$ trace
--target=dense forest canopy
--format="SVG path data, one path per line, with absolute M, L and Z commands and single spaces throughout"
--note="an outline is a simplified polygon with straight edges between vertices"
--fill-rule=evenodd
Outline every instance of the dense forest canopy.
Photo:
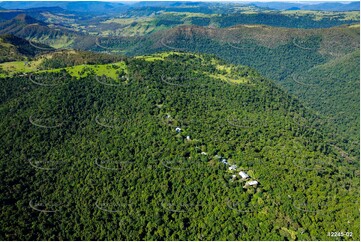
M 152 2 L 127 3 L 111 2 L 27 2 L 0 2 L 0 217 L 0 240 L 318 240 L 360 240 L 360 102 L 360 24 L 359 3 L 282 3 Z
M 354 235 L 345 239 L 357 240 L 359 235 L 359 182 L 358 161 L 345 158 L 331 140 L 332 134 L 318 128 L 317 115 L 308 110 L 254 70 L 244 66 L 230 65 L 212 56 L 176 53 L 168 55 L 125 59 L 126 67 L 117 80 L 93 75 L 77 79 L 64 72 L 47 73 L 37 80 L 51 79 L 52 86 L 41 86 L 29 81 L 27 76 L 2 78 L 1 113 L 1 180 L 2 222 L 2 239 L 37 240 L 227 240 L 328 240 L 328 231 L 350 231 Z M 237 174 L 242 170 L 259 183 L 255 186 L 245 186 L 246 182 Z M 238 166 L 234 172 L 229 169 L 232 164 Z

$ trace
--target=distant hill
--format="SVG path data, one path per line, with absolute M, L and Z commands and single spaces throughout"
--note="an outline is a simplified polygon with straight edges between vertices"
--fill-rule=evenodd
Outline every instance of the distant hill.
M 172 8 L 176 7 L 179 8 L 185 8 L 194 7 L 192 8 L 201 7 L 206 7 L 211 5 L 215 3 L 211 2 L 200 2 L 192 1 L 194 2 L 180 1 L 139 1 L 141 2 L 136 2 L 132 4 L 131 5 L 132 8 L 145 7 L 153 7 Z
M 6 21 L 0 22 L 0 34 L 11 34 L 23 38 L 30 40 L 34 40 L 37 42 L 54 46 L 59 46 L 61 47 L 70 45 L 79 34 L 75 32 L 65 29 L 60 26 L 54 26 L 49 27 L 46 23 L 35 19 L 26 14 L 20 14 L 15 17 L 11 19 Z
M 18 14 L 13 18 L 9 20 L 2 22 L 0 22 L 0 33 L 2 34 L 7 33 L 12 34 L 21 33 L 26 28 L 30 26 L 33 28 L 36 28 L 41 29 L 48 28 L 50 32 L 51 31 L 44 22 L 35 19 L 25 14 Z
M 76 2 L 60 1 L 27 1 L 11 2 L 5 1 L 0 3 L 0 7 L 8 9 L 26 9 L 35 8 L 54 7 L 58 7 L 62 8 L 66 10 L 78 12 L 97 13 L 101 13 L 118 12 L 123 10 L 127 6 L 119 2 L 112 2 L 80 1 Z
M 287 78 L 283 84 L 289 92 L 299 97 L 305 103 L 317 110 L 324 115 L 332 117 L 329 121 L 335 124 L 335 132 L 347 134 L 350 138 L 349 140 L 345 139 L 344 142 L 359 141 L 360 119 L 360 103 L 359 99 L 360 95 L 360 67 L 360 51 L 357 50 L 342 57 L 328 62 L 324 64 L 317 65 L 303 73 L 299 73 Z M 358 146 L 354 146 L 354 152 L 358 152 Z
M 18 22 L 22 24 L 28 24 L 26 25 L 30 24 L 29 25 L 35 24 L 45 26 L 46 24 L 29 16 L 25 14 L 21 14 L 17 15 L 14 19 L 14 21 Z
M 345 3 L 340 3 L 328 2 L 312 5 L 306 5 L 302 7 L 302 9 L 307 10 L 313 10 L 332 11 L 359 11 L 360 9 L 360 3 L 358 0 L 357 2 Z
M 38 48 L 36 48 L 30 44 L 27 40 L 12 35 L 6 34 L 8 35 L 0 35 L 0 63 L 4 62 L 15 61 L 28 60 L 26 59 L 32 58 L 39 54 L 45 53 L 45 51 L 41 50 Z M 50 48 L 49 46 L 44 46 L 42 47 L 51 49 Z
M 356 11 L 360 10 L 360 3 L 359 1 L 355 1 L 347 3 L 337 2 L 330 2 L 324 1 L 326 2 L 316 3 L 311 3 L 303 2 L 305 3 L 287 2 L 252 2 L 251 5 L 266 8 L 277 10 L 308 10 L 331 11 Z
M 91 1 L 78 1 L 73 2 L 59 1 L 10 1 L 0 2 L 0 8 L 11 9 L 25 9 L 45 7 L 60 7 L 70 11 L 94 13 L 122 12 L 130 8 L 140 8 L 144 7 L 151 8 L 165 8 L 177 11 L 177 8 L 189 11 L 195 8 L 199 11 L 201 8 L 206 9 L 211 8 L 217 4 L 216 2 L 188 2 L 166 1 L 148 1 L 132 3 L 109 2 Z M 360 3 L 355 1 L 348 3 L 335 2 L 309 3 L 283 2 L 252 2 L 248 5 L 264 8 L 279 10 L 295 9 L 310 10 L 335 11 L 343 11 L 360 10 Z M 247 5 L 245 2 L 241 5 Z
M 41 22 L 44 22 L 48 24 L 55 24 L 60 25 L 65 27 L 69 27 L 72 22 L 79 20 L 89 18 L 91 18 L 89 14 L 77 12 L 70 11 L 59 7 L 40 7 L 36 8 L 23 9 L 13 10 L 6 10 L 0 11 L 0 21 L 10 20 L 16 17 L 17 15 L 24 14 L 33 18 Z

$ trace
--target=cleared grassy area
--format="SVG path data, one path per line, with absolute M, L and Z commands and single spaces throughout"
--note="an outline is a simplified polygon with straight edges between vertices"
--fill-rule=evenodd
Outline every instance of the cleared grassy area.
M 53 57 L 53 53 L 49 53 L 49 54 L 42 55 L 42 56 L 35 60 L 31 61 L 21 61 L 9 62 L 1 63 L 0 66 L 0 70 L 2 70 L 7 73 L 0 73 L 0 77 L 14 76 L 15 75 L 21 73 L 25 73 L 34 72 L 38 71 L 38 68 L 45 58 L 49 59 Z M 69 52 L 74 52 L 75 54 L 74 50 Z
M 209 76 L 210 77 L 223 81 L 236 84 L 249 84 L 250 82 L 249 78 L 243 77 L 236 77 L 232 75 L 232 66 L 220 64 L 218 60 L 214 59 L 212 59 L 211 63 L 213 64 L 220 73 L 215 74 L 211 73 L 202 73 Z M 139 59 L 141 59 L 146 61 L 151 62 L 159 60 L 161 61 L 165 59 L 167 57 L 173 54 L 188 55 L 194 55 L 198 57 L 198 58 L 202 58 L 202 56 L 195 54 L 187 53 L 183 53 L 171 51 L 169 52 L 157 53 L 157 54 L 142 56 L 138 56 L 134 58 Z
M 360 28 L 360 24 L 356 24 L 348 26 L 350 28 Z
M 228 77 L 227 75 L 219 74 L 208 74 L 208 76 L 213 77 L 211 78 L 219 79 L 223 81 L 232 83 L 237 84 L 245 84 L 250 83 L 249 79 L 245 78 L 236 78 Z
M 169 11 L 171 12 L 165 12 L 161 13 L 164 15 L 168 15 L 181 16 L 186 18 L 195 17 L 202 17 L 207 18 L 219 16 L 219 14 L 209 14 L 193 12 L 173 12 Z
M 0 73 L 0 77 L 15 76 L 13 75 L 24 73 L 28 73 L 32 72 L 34 73 L 55 72 L 60 72 L 61 70 L 65 70 L 72 76 L 78 78 L 85 77 L 93 73 L 99 76 L 103 75 L 116 80 L 118 76 L 117 71 L 123 69 L 126 74 L 127 72 L 126 64 L 124 62 L 120 62 L 108 64 L 94 65 L 80 65 L 71 67 L 54 69 L 48 70 L 38 70 L 37 67 L 41 64 L 42 59 L 38 59 L 40 60 L 29 62 L 26 66 L 24 61 L 3 63 L 0 66 L 9 73 L 5 74 L 6 73 Z
M 173 54 L 178 54 L 185 55 L 188 53 L 182 53 L 174 51 L 168 51 L 170 52 L 165 52 L 153 54 L 151 55 L 137 56 L 134 58 L 139 59 L 140 59 L 151 62 L 158 60 L 163 60 L 167 57 Z
M 123 71 L 127 74 L 127 67 L 125 62 L 118 62 L 109 64 L 105 64 L 91 65 L 86 64 L 63 68 L 52 69 L 48 70 L 38 70 L 37 68 L 41 63 L 44 57 L 35 61 L 29 62 L 25 66 L 25 62 L 11 62 L 0 64 L 0 68 L 1 67 L 9 73 L 5 74 L 0 74 L 0 77 L 11 76 L 22 73 L 27 73 L 31 72 L 35 73 L 58 72 L 64 70 L 72 76 L 78 78 L 82 78 L 92 74 L 99 76 L 104 76 L 117 80 L 119 75 L 119 71 Z M 212 78 L 218 79 L 229 83 L 240 84 L 244 84 L 251 83 L 247 77 L 241 77 L 233 75 L 234 70 L 234 66 L 230 65 L 221 64 L 218 60 L 212 58 L 211 62 L 216 68 L 219 73 L 202 73 Z M 164 52 L 151 55 L 140 56 L 134 57 L 137 59 L 141 59 L 149 62 L 160 61 L 164 60 L 171 55 L 175 54 L 184 55 L 194 55 L 202 59 L 202 56 L 196 54 L 188 53 L 183 53 L 172 51 L 168 52 Z M 46 56 L 49 58 L 52 56 Z
M 0 64 L 0 69 L 7 72 L 8 73 L 0 73 L 0 77 L 3 77 L 12 76 L 19 73 L 24 73 L 33 72 L 37 71 L 37 69 L 42 60 L 40 58 L 39 60 L 27 62 L 27 61 L 6 62 Z
M 94 73 L 98 76 L 103 76 L 103 75 L 113 79 L 117 79 L 118 77 L 117 71 L 120 70 L 124 70 L 125 73 L 127 73 L 127 70 L 125 62 L 119 62 L 110 64 L 94 65 L 80 65 L 71 67 L 48 70 L 43 70 L 36 73 L 53 72 L 59 72 L 62 70 L 66 70 L 70 75 L 74 77 L 79 78 L 85 77 L 93 73 Z
M 102 35 L 107 36 L 105 35 L 114 34 L 122 36 L 132 36 L 143 35 L 148 34 L 156 30 L 157 30 L 156 22 L 154 18 L 148 17 L 135 17 L 133 18 L 113 18 L 102 22 L 102 24 L 119 24 L 123 26 L 124 27 L 114 30 L 106 30 L 102 31 Z
M 244 77 L 235 76 L 233 75 L 233 71 L 232 69 L 236 66 L 230 65 L 226 65 L 222 64 L 216 59 L 212 59 L 211 63 L 213 64 L 220 73 L 215 74 L 211 73 L 203 73 L 213 78 L 222 80 L 223 81 L 236 84 L 251 84 L 251 81 L 248 79 L 250 78 Z
M 1 37 L 0 40 L 0 47 L 8 48 L 12 46 L 10 43 L 5 43 Z
M 101 22 L 103 24 L 118 24 L 123 26 L 118 29 L 104 30 L 100 33 L 105 36 L 111 34 L 122 36 L 140 36 L 145 35 L 165 29 L 171 28 L 171 26 L 160 24 L 159 26 L 158 21 L 167 20 L 171 20 L 180 21 L 184 24 L 191 24 L 191 19 L 195 17 L 204 18 L 210 18 L 215 17 L 220 15 L 216 14 L 206 14 L 202 13 L 182 12 L 161 12 L 160 15 L 153 17 L 141 17 L 119 18 L 114 18 Z
M 313 19 L 317 21 L 321 20 L 325 18 L 329 18 L 334 19 L 338 18 L 341 20 L 352 20 L 356 21 L 360 20 L 360 13 L 357 11 L 336 12 L 334 11 L 323 11 L 303 10 L 286 10 L 280 12 L 285 15 L 298 16 L 304 16 L 308 15 L 313 16 Z
M 143 22 L 149 23 L 153 21 L 154 19 L 155 18 L 147 17 L 135 17 L 133 18 L 115 18 L 104 21 L 101 23 L 115 23 L 124 25 L 128 25 L 133 23 L 134 22 Z
M 343 20 L 360 20 L 360 12 L 358 11 L 349 11 L 344 13 L 344 17 Z
M 162 52 L 149 55 L 137 56 L 133 58 L 140 59 L 142 59 L 146 61 L 150 61 L 150 62 L 158 60 L 163 60 L 167 57 L 174 54 L 179 55 L 191 55 L 201 59 L 204 60 L 202 56 L 202 55 L 191 53 L 182 52 L 172 51 L 165 51 L 167 52 Z M 213 62 L 211 63 L 215 63 L 217 62 Z

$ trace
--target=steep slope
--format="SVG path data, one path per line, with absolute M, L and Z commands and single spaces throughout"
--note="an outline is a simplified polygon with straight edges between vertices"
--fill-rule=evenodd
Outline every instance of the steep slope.
M 328 62 L 325 64 L 317 65 L 302 74 L 296 74 L 285 80 L 284 85 L 289 91 L 300 98 L 304 102 L 313 107 L 321 113 L 329 117 L 329 122 L 333 123 L 337 133 L 342 133 L 349 134 L 349 138 L 343 141 L 347 143 L 354 143 L 353 148 L 356 153 L 359 149 L 358 143 L 360 126 L 359 128 L 360 106 L 359 99 L 360 95 L 359 83 L 360 79 L 360 58 L 359 49 L 341 58 Z
M 20 61 L 30 59 L 34 57 L 38 54 L 46 53 L 43 51 L 38 48 L 36 48 L 30 44 L 27 40 L 11 35 L 0 35 L 0 63 L 14 61 Z M 51 47 L 45 46 L 49 49 Z
M 152 56 L 144 56 L 125 60 L 123 69 L 118 67 L 119 80 L 91 75 L 76 80 L 62 71 L 12 78 L 0 79 L 1 97 L 0 113 L 3 118 L 0 127 L 0 163 L 1 239 L 70 240 L 328 240 L 328 231 L 353 231 L 352 239 L 359 240 L 359 175 L 357 162 L 344 157 L 314 120 L 315 116 L 273 84 L 248 67 L 231 65 L 210 56 L 167 52 Z M 257 187 L 247 186 L 238 174 L 242 170 L 259 183 Z M 233 164 L 238 166 L 233 172 L 230 168 Z
M 297 85 L 290 85 L 289 82 L 300 76 L 300 78 L 307 73 L 307 78 L 320 78 L 319 73 L 310 71 L 317 66 L 329 63 L 340 63 L 352 53 L 359 51 L 359 25 L 337 27 L 328 29 L 312 29 L 308 30 L 300 29 L 278 28 L 260 25 L 243 25 L 224 29 L 220 29 L 191 26 L 185 26 L 177 27 L 162 33 L 156 33 L 151 36 L 133 42 L 133 46 L 129 47 L 128 42 L 112 39 L 112 43 L 118 44 L 109 45 L 109 49 L 98 47 L 98 50 L 115 50 L 119 49 L 128 54 L 143 54 L 156 52 L 164 50 L 175 50 L 215 54 L 219 57 L 233 63 L 247 65 L 255 68 L 263 75 L 274 80 L 280 85 L 305 100 Z M 336 106 L 328 105 L 320 105 L 315 102 L 316 96 L 311 100 L 306 100 L 311 106 L 321 113 L 328 115 L 325 119 L 336 118 L 332 115 L 340 116 L 339 122 L 347 124 L 347 129 L 339 129 L 339 139 L 351 143 L 357 144 L 349 147 L 342 147 L 350 150 L 358 150 L 358 135 L 354 131 L 358 126 L 358 118 L 352 118 L 358 111 L 358 93 L 353 90 L 358 84 L 357 77 L 349 80 L 348 76 L 359 76 L 359 68 L 347 68 L 347 64 L 339 66 L 350 72 L 342 77 L 344 82 L 351 81 L 350 85 L 343 86 L 343 92 L 351 96 L 339 95 L 339 85 L 334 78 L 326 82 L 330 92 L 324 98 L 324 103 L 334 104 L 336 99 L 353 108 L 346 111 L 352 115 L 338 115 L 339 111 Z M 313 89 L 314 93 L 324 93 L 322 85 L 314 85 Z M 320 79 L 328 79 L 328 74 L 324 72 L 325 76 Z M 328 122 L 332 126 L 335 122 Z M 106 39 L 102 41 L 107 44 Z
M 123 60 L 123 57 L 113 55 L 83 51 L 67 50 L 61 50 L 43 51 L 34 58 L 16 52 L 12 52 L 12 47 L 16 50 L 15 46 L 10 45 L 9 49 L 6 44 L 5 48 L 0 47 L 0 51 L 4 51 L 7 55 L 4 56 L 5 60 L 13 57 L 12 61 L 0 63 L 0 77 L 11 77 L 19 75 L 26 75 L 27 73 L 38 72 L 42 72 L 45 70 L 52 70 L 70 67 L 77 73 L 76 76 L 83 75 L 78 72 L 87 73 L 87 67 L 92 67 L 91 65 L 96 64 L 96 68 L 92 68 L 96 73 L 100 72 L 110 76 L 115 76 L 116 70 L 110 70 L 104 69 L 110 67 Z M 26 42 L 30 47 L 38 51 L 38 48 L 34 48 L 30 43 Z M 8 51 L 13 54 L 15 55 L 9 55 Z M 48 45 L 44 47 L 50 48 Z M 18 53 L 18 55 L 14 54 Z
M 145 39 L 144 43 L 140 43 L 136 52 L 147 52 L 174 49 L 174 50 L 210 52 L 214 49 L 214 54 L 220 55 L 224 59 L 231 61 L 249 65 L 258 69 L 263 73 L 275 79 L 282 79 L 297 69 L 300 71 L 305 71 L 311 66 L 331 60 L 345 55 L 359 49 L 359 26 L 347 26 L 324 29 L 313 29 L 309 30 L 301 29 L 278 28 L 262 25 L 240 25 L 235 27 L 220 29 L 210 28 L 195 26 L 181 26 L 160 33 L 156 33 L 151 37 Z
M 25 14 L 19 14 L 14 18 L 6 21 L 0 22 L 0 34 L 10 34 L 36 42 L 38 42 L 56 47 L 62 47 L 69 46 L 79 34 L 65 29 L 61 27 L 57 26 L 52 26 L 50 27 L 45 23 L 35 19 Z

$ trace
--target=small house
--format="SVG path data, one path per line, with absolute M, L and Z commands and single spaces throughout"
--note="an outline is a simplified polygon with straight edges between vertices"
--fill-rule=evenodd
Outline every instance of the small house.
M 186 136 L 186 139 L 189 140 L 190 140 L 190 136 Z
M 226 159 L 222 159 L 221 162 L 224 164 L 228 165 L 227 160 Z
M 256 181 L 249 181 L 245 183 L 247 184 L 245 185 L 252 186 L 256 185 L 259 183 Z
M 236 170 L 237 166 L 235 165 L 233 165 L 229 167 L 229 170 L 234 171 L 232 170 Z
M 181 131 L 181 128 L 180 127 L 176 127 L 175 131 L 178 133 L 182 132 Z
M 201 152 L 202 155 L 207 155 L 207 153 L 205 152 Z
M 239 174 L 242 178 L 242 179 L 246 179 L 249 178 L 249 175 L 242 171 L 240 171 Z

